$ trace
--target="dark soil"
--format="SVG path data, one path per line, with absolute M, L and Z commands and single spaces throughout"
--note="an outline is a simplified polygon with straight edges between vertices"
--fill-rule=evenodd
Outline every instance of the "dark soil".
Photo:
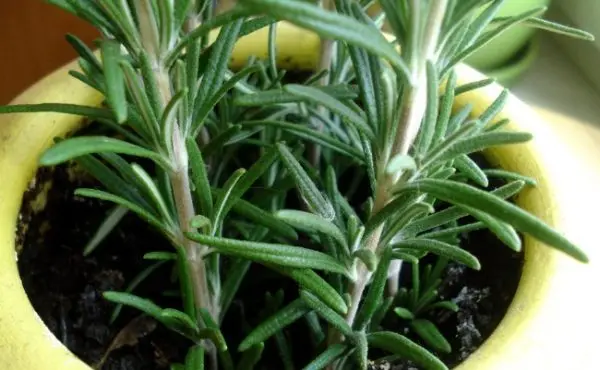
M 141 257 L 148 251 L 172 249 L 163 239 L 133 215 L 127 216 L 114 233 L 89 257 L 82 257 L 82 249 L 109 209 L 106 204 L 73 196 L 74 189 L 83 186 L 94 186 L 92 182 L 64 168 L 42 169 L 24 200 L 17 239 L 22 248 L 19 259 L 19 266 L 24 286 L 34 307 L 46 325 L 72 352 L 91 365 L 97 365 L 123 328 L 140 327 L 139 316 L 134 310 L 124 308 L 114 325 L 108 323 L 115 305 L 104 300 L 101 295 L 106 290 L 123 290 L 136 274 L 150 264 Z M 451 367 L 466 359 L 492 332 L 504 315 L 513 296 L 521 274 L 522 254 L 513 253 L 488 232 L 477 232 L 465 237 L 462 246 L 480 258 L 483 270 L 475 271 L 453 264 L 448 267 L 440 294 L 458 304 L 461 309 L 458 314 L 436 314 L 432 318 L 452 345 L 452 354 L 439 356 Z M 169 363 L 182 360 L 190 343 L 160 326 L 146 320 L 134 341 L 110 352 L 102 369 L 111 370 L 166 369 Z M 266 306 L 265 292 L 297 292 L 294 284 L 259 266 L 253 265 L 249 273 L 253 280 L 241 286 L 239 300 L 233 303 L 225 322 L 227 326 L 223 328 L 233 350 Z M 162 292 L 174 289 L 174 284 L 163 277 L 171 275 L 167 267 L 160 267 L 164 270 L 153 275 L 136 290 L 136 294 L 149 298 L 162 306 L 179 307 L 179 299 L 166 297 Z M 303 348 L 293 354 L 302 365 L 306 360 L 305 354 L 315 350 L 306 346 L 309 341 L 303 321 L 291 326 L 285 334 L 295 348 Z M 262 367 L 267 370 L 282 368 L 274 346 L 266 346 L 264 358 L 271 359 Z M 373 364 L 373 369 L 403 370 L 416 368 L 407 363 Z M 48 189 L 46 207 L 40 211 L 41 199 L 38 195 L 42 189 Z M 282 299 L 288 301 L 295 298 L 293 294 Z M 44 186 L 52 179 L 52 188 Z
M 73 196 L 75 187 L 92 185 L 80 177 L 72 183 L 73 172 L 58 167 L 55 171 L 41 169 L 32 190 L 25 195 L 20 222 L 18 241 L 24 246 L 19 258 L 19 267 L 24 286 L 36 311 L 47 326 L 70 350 L 90 365 L 96 365 L 121 329 L 137 317 L 133 310 L 124 309 L 114 325 L 108 324 L 114 305 L 103 299 L 102 292 L 109 290 L 123 290 L 136 274 L 148 266 L 149 262 L 142 259 L 144 253 L 154 250 L 169 250 L 170 246 L 159 236 L 133 215 L 128 215 L 114 233 L 90 256 L 82 257 L 83 248 L 109 209 L 105 203 Z M 155 328 L 135 346 L 125 346 L 112 352 L 102 369 L 109 370 L 134 370 L 162 368 L 171 361 L 180 359 L 185 355 L 182 351 L 187 345 L 182 338 L 158 325 L 147 324 L 147 329 Z M 159 294 L 170 286 L 169 280 L 160 277 L 170 274 L 167 270 L 150 277 L 136 292 L 140 294 L 150 294 L 160 303 L 174 303 Z M 36 190 L 42 189 L 52 179 L 52 186 L 48 193 L 45 209 L 36 214 L 29 205 L 36 199 Z

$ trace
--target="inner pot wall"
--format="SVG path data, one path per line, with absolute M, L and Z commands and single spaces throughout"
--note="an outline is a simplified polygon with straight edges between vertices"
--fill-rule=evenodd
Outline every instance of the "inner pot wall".
M 593 369 L 593 345 L 582 337 L 582 330 L 593 316 L 591 300 L 585 283 L 596 275 L 591 265 L 582 265 L 526 236 L 523 275 L 515 297 L 505 317 L 491 337 L 460 366 L 460 370 L 530 369 Z M 70 115 L 44 113 L 0 116 L 0 169 L 3 179 L 0 183 L 0 369 L 41 370 L 92 370 L 68 351 L 48 330 L 34 312 L 24 291 L 18 274 L 14 244 L 15 230 L 23 193 L 35 174 L 38 156 L 51 144 L 54 137 L 62 136 L 80 126 L 81 119 Z M 560 230 L 582 247 L 594 262 L 594 227 L 589 218 L 579 211 L 585 204 L 584 195 L 589 194 L 577 183 L 579 173 L 555 134 L 523 103 L 511 95 L 507 105 L 498 118 L 511 118 L 508 129 L 529 131 L 534 134 L 536 140 L 527 144 L 492 149 L 485 153 L 491 164 L 536 178 L 539 187 L 524 190 L 516 202 Z M 41 80 L 12 103 L 30 103 L 61 102 L 98 106 L 103 99 L 99 94 L 66 74 L 77 66 L 74 62 Z M 502 91 L 500 86 L 494 85 L 457 97 L 456 110 L 470 102 L 474 106 L 474 114 L 480 114 Z M 466 66 L 460 66 L 457 70 L 460 84 L 483 79 L 483 75 Z M 237 49 L 235 57 L 245 61 L 245 53 L 260 55 L 267 47 L 263 44 Z M 256 39 L 267 39 L 257 31 Z

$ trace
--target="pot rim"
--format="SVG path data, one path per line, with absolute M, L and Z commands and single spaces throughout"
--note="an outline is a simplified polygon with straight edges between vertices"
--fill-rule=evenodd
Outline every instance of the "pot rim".
M 529 143 L 489 149 L 485 154 L 492 164 L 533 177 L 538 181 L 538 187 L 525 189 L 516 200 L 517 204 L 534 213 L 572 239 L 588 253 L 592 263 L 583 265 L 529 237 L 525 237 L 525 260 L 521 281 L 508 311 L 497 328 L 481 347 L 459 366 L 459 370 L 524 369 L 534 368 L 548 370 L 570 368 L 591 369 L 595 347 L 581 334 L 581 328 L 593 314 L 587 286 L 580 283 L 600 277 L 594 268 L 594 226 L 589 217 L 583 217 L 580 209 L 586 205 L 586 192 L 579 190 L 580 176 L 574 166 L 558 165 L 575 161 L 571 152 L 548 126 L 524 103 L 511 94 L 505 107 L 495 119 L 511 119 L 507 129 L 530 131 L 536 139 Z M 17 267 L 14 246 L 14 232 L 23 194 L 37 169 L 37 158 L 51 144 L 53 139 L 77 128 L 83 122 L 79 117 L 52 113 L 37 113 L 26 115 L 0 115 L 0 172 L 12 181 L 0 181 L 0 298 L 0 368 L 15 368 L 17 363 L 20 370 L 92 370 L 64 347 L 42 322 L 33 309 L 22 286 Z M 66 102 L 76 104 L 99 105 L 103 99 L 100 94 L 67 75 L 67 71 L 76 68 L 76 62 L 71 62 L 38 82 L 11 103 Z M 504 89 L 497 83 L 475 91 L 456 97 L 455 109 L 473 103 L 473 114 L 480 115 Z M 464 64 L 457 68 L 459 83 L 478 81 L 486 77 Z M 255 46 L 253 52 L 260 55 Z

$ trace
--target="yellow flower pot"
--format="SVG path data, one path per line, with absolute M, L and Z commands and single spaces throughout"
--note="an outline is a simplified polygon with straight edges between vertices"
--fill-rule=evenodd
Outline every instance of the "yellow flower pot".
M 592 262 L 587 265 L 578 263 L 530 238 L 525 239 L 525 265 L 517 293 L 504 319 L 489 339 L 460 366 L 460 370 L 497 370 L 501 369 L 532 370 L 594 369 L 594 344 L 585 337 L 588 320 L 594 320 L 595 308 L 590 297 L 594 290 L 590 285 L 600 281 L 594 264 L 600 257 L 596 251 L 596 225 L 580 209 L 593 186 L 588 180 L 582 185 L 582 169 L 570 164 L 577 163 L 553 132 L 523 103 L 512 95 L 500 116 L 512 120 L 507 129 L 528 131 L 535 135 L 534 141 L 528 144 L 491 149 L 485 154 L 493 164 L 535 178 L 540 186 L 523 191 L 516 202 L 563 232 L 587 252 Z M 36 171 L 38 156 L 51 144 L 54 137 L 63 135 L 79 127 L 83 121 L 78 117 L 61 114 L 14 114 L 0 116 L 0 266 L 0 369 L 31 370 L 90 370 L 56 339 L 35 313 L 23 289 L 17 268 L 14 238 L 16 224 L 23 194 Z M 16 99 L 13 103 L 35 103 L 58 102 L 98 106 L 103 97 L 66 74 L 77 64 L 71 63 L 40 81 Z M 317 36 L 290 27 L 280 28 L 278 44 L 281 62 L 299 61 L 315 67 L 318 44 Z M 481 113 L 501 92 L 500 85 L 492 85 L 475 92 L 459 95 L 456 109 L 468 103 L 475 105 L 475 114 Z M 245 60 L 249 54 L 266 55 L 266 31 L 263 30 L 247 37 L 239 43 L 234 56 L 234 60 Z M 464 83 L 481 79 L 483 75 L 464 65 L 458 68 L 459 81 Z M 303 44 L 304 48 L 293 47 L 284 40 L 294 40 L 294 45 Z M 299 49 L 304 53 L 300 61 L 296 56 Z

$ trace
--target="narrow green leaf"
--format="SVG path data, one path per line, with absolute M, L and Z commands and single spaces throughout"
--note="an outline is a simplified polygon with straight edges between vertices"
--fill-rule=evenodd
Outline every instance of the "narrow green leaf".
M 207 62 L 205 72 L 202 78 L 202 83 L 198 91 L 195 104 L 198 107 L 194 113 L 194 121 L 196 120 L 197 114 L 203 104 L 210 100 L 213 95 L 219 90 L 223 83 L 225 73 L 228 68 L 229 59 L 240 32 L 243 21 L 242 19 L 237 19 L 223 26 L 217 38 L 213 44 L 210 56 Z
M 380 239 L 379 247 L 386 247 L 390 241 L 392 241 L 396 235 L 400 234 L 402 229 L 414 219 L 434 212 L 433 208 L 429 203 L 419 202 L 410 202 L 400 215 L 390 221 Z
M 273 214 L 255 206 L 251 203 L 242 199 L 238 199 L 232 206 L 232 211 L 259 225 L 261 225 L 267 228 L 271 231 L 289 239 L 296 240 L 298 239 L 298 235 L 293 228 L 283 221 L 276 218 Z M 217 196 L 223 191 L 219 189 L 211 189 Z
M 386 248 L 379 262 L 371 284 L 354 322 L 353 327 L 358 330 L 363 330 L 366 328 L 377 309 L 379 303 L 384 291 L 388 275 L 388 272 L 391 260 L 391 249 Z
M 205 366 L 205 358 L 204 347 L 201 345 L 195 345 L 188 350 L 185 361 L 185 368 L 181 370 L 204 370 Z
M 131 185 L 135 184 L 135 181 L 131 181 L 128 177 L 123 176 L 123 178 L 98 159 L 91 155 L 87 155 L 76 158 L 76 161 L 81 167 L 99 181 L 100 184 L 110 192 L 134 203 L 139 205 L 145 209 L 151 209 L 151 206 L 143 198 L 135 188 Z M 127 169 L 130 173 L 130 168 L 127 164 Z M 120 158 L 117 154 L 113 156 Z
M 367 370 L 369 365 L 368 356 L 368 349 L 369 349 L 365 331 L 356 332 L 351 339 L 355 346 L 355 350 L 354 354 L 357 362 L 358 370 Z
M 449 310 L 454 312 L 458 312 L 459 308 L 457 304 L 451 301 L 439 301 L 441 302 L 436 302 L 432 304 L 425 307 L 424 310 L 443 309 Z
M 196 323 L 191 317 L 184 313 L 178 310 L 170 308 L 166 308 L 161 311 L 159 321 L 166 325 L 170 327 L 180 329 L 178 330 L 193 337 L 193 336 L 200 332 L 200 329 Z
M 176 253 L 168 252 L 164 252 L 159 251 L 155 252 L 149 252 L 145 254 L 144 254 L 143 258 L 147 260 L 157 260 L 166 261 L 175 260 L 177 259 L 177 255 Z
M 40 164 L 44 166 L 54 166 L 84 155 L 105 152 L 125 154 L 152 159 L 155 163 L 169 170 L 170 165 L 162 155 L 136 145 L 120 140 L 107 137 L 97 136 L 83 136 L 67 139 L 59 142 L 44 152 L 40 159 Z
M 413 313 L 409 310 L 405 308 L 401 307 L 397 307 L 394 309 L 394 313 L 401 318 L 407 320 L 411 320 L 415 319 L 415 317 Z
M 419 170 L 423 170 L 435 163 L 441 160 L 451 158 L 462 153 L 458 153 L 455 155 L 449 155 L 448 153 L 460 143 L 463 142 L 467 142 L 466 138 L 467 138 L 478 128 L 478 121 L 471 121 L 462 125 L 458 130 L 454 132 L 433 148 L 426 154 Z
M 501 221 L 508 223 L 518 230 L 531 236 L 569 255 L 582 262 L 588 262 L 588 258 L 582 250 L 556 231 L 533 215 L 499 197 L 468 185 L 446 180 L 425 179 L 416 182 L 410 186 L 417 186 L 420 190 L 449 203 L 472 207 L 487 213 Z
M 243 80 L 249 75 L 256 72 L 259 68 L 258 65 L 254 65 L 246 67 L 227 79 L 223 84 L 200 108 L 195 118 L 195 122 L 193 128 L 193 136 L 196 136 L 199 128 L 203 126 L 207 116 L 214 107 L 222 100 L 226 93 L 235 87 L 239 82 Z
M 524 26 L 541 29 L 547 31 L 571 37 L 578 39 L 589 41 L 594 41 L 596 37 L 592 34 L 583 30 L 556 23 L 548 20 L 536 17 L 532 17 L 527 20 L 523 23 Z M 503 22 L 508 18 L 500 17 L 494 18 L 494 22 Z
M 491 78 L 481 80 L 464 84 L 456 87 L 454 91 L 454 95 L 457 96 L 474 90 L 482 88 L 491 84 L 495 82 L 495 79 Z
M 191 5 L 195 2 L 192 0 L 174 0 L 174 22 L 175 30 L 178 31 L 183 25 L 191 9 Z M 189 368 L 185 370 L 190 370 Z
M 119 64 L 122 57 L 121 54 L 121 46 L 116 40 L 104 40 L 101 44 L 101 48 L 105 80 L 107 91 L 107 99 L 115 114 L 116 118 L 119 123 L 124 123 L 127 118 L 127 105 L 124 74 Z
M 130 63 L 122 60 L 119 64 L 123 70 L 128 89 L 137 109 L 138 109 L 140 114 L 148 136 L 153 137 L 156 141 L 160 130 L 158 112 L 161 110 L 157 107 L 157 103 L 150 99 L 150 94 L 146 90 L 138 73 Z
M 222 321 L 228 310 L 244 278 L 250 267 L 251 262 L 243 259 L 238 259 L 230 266 L 222 287 L 220 300 L 221 316 L 218 321 Z
M 120 206 L 116 206 L 118 207 L 113 208 L 98 228 L 95 233 L 92 237 L 88 242 L 84 248 L 83 255 L 87 256 L 93 252 L 102 242 L 114 229 L 127 213 L 127 208 Z
M 277 211 L 275 215 L 280 219 L 286 222 L 294 228 L 310 233 L 321 233 L 333 237 L 336 241 L 342 245 L 347 245 L 347 241 L 345 236 L 337 226 L 331 222 L 318 215 L 307 212 L 289 209 Z
M 207 236 L 196 233 L 188 233 L 187 236 L 193 240 L 216 249 L 221 253 L 245 258 L 262 263 L 299 268 L 309 268 L 334 272 L 342 274 L 346 273 L 346 268 L 339 262 L 333 258 L 323 253 L 304 248 L 287 245 L 245 241 Z
M 485 173 L 471 158 L 466 155 L 461 155 L 454 159 L 454 166 L 464 175 L 469 179 L 473 181 L 478 185 L 484 187 L 488 187 L 489 183 L 488 179 Z
M 266 13 L 280 20 L 285 20 L 304 28 L 310 29 L 324 37 L 350 43 L 385 58 L 410 82 L 410 74 L 407 66 L 393 46 L 384 38 L 376 27 L 366 25 L 352 18 L 333 12 L 326 11 L 317 6 L 300 1 L 258 0 L 244 0 L 239 2 L 260 13 Z
M 412 330 L 428 344 L 432 348 L 437 351 L 445 353 L 451 353 L 451 347 L 448 341 L 444 337 L 442 333 L 439 330 L 431 321 L 423 319 L 417 319 L 410 322 Z
M 0 106 L 0 114 L 19 113 L 39 113 L 37 112 L 45 113 L 50 112 L 61 113 L 85 117 L 93 119 L 98 119 L 113 120 L 113 114 L 109 109 L 92 107 L 73 104 L 49 103 L 43 103 L 41 104 L 20 104 Z
M 455 132 L 458 128 L 462 126 L 465 121 L 469 118 L 473 109 L 473 105 L 470 103 L 468 103 L 464 106 L 449 120 L 448 125 L 446 132 L 447 134 L 451 134 Z
M 412 236 L 423 231 L 432 229 L 457 220 L 468 215 L 468 212 L 456 206 L 452 206 L 436 213 L 417 220 L 409 225 L 403 230 L 403 235 Z M 520 181 L 515 181 L 498 188 L 491 193 L 501 198 L 509 198 L 521 191 L 524 186 L 524 182 Z
M 443 95 L 440 104 L 440 110 L 435 128 L 435 136 L 434 134 L 432 145 L 437 145 L 447 135 L 448 131 L 448 125 L 450 121 L 450 117 L 452 114 L 452 108 L 454 101 L 455 92 L 454 89 L 456 86 L 456 73 L 453 71 L 451 71 L 446 84 L 446 90 Z
M 303 370 L 321 370 L 325 368 L 332 363 L 341 356 L 347 351 L 347 345 L 338 343 L 330 346 L 323 352 L 316 357 L 316 358 L 303 368 Z
M 349 107 L 340 101 L 316 88 L 309 86 L 307 86 L 292 84 L 284 86 L 284 90 L 295 95 L 302 97 L 306 102 L 310 102 L 325 107 L 334 113 L 339 115 L 351 125 L 371 139 L 374 139 L 374 133 L 372 128 L 368 124 L 365 118 Z
M 216 233 L 226 215 L 226 205 L 236 185 L 245 173 L 245 169 L 238 169 L 232 173 L 223 186 L 223 191 L 216 200 L 215 205 L 215 211 L 214 216 L 212 222 L 213 227 L 212 231 L 212 235 L 216 235 Z
M 306 314 L 309 310 L 301 299 L 297 299 L 274 314 L 257 326 L 241 343 L 238 349 L 240 351 L 245 351 L 257 344 L 265 341 L 275 334 L 291 324 Z
M 439 359 L 424 348 L 405 337 L 399 334 L 391 332 L 375 332 L 377 333 L 372 333 L 367 336 L 368 343 L 373 347 L 388 351 L 401 357 L 412 361 L 417 365 L 423 367 L 424 370 L 448 370 L 447 366 Z
M 522 14 L 511 18 L 496 27 L 492 30 L 485 33 L 469 46 L 455 55 L 450 61 L 446 67 L 444 72 L 442 75 L 447 71 L 496 38 L 509 29 L 516 25 L 534 17 L 546 10 L 547 9 L 543 7 L 533 9 Z
M 327 220 L 333 220 L 335 216 L 333 208 L 331 204 L 321 193 L 297 160 L 285 145 L 281 144 L 277 144 L 277 148 L 284 164 L 290 173 L 294 180 L 300 193 L 311 210 L 315 213 L 319 214 Z
M 298 283 L 301 288 L 310 292 L 340 314 L 346 314 L 348 309 L 345 301 L 335 289 L 321 277 L 313 271 L 308 269 L 287 269 L 279 268 L 278 271 L 290 277 Z
M 208 218 L 204 216 L 200 215 L 195 215 L 190 221 L 190 227 L 196 229 L 210 229 L 212 225 L 211 220 Z
M 143 184 L 143 189 L 147 196 L 152 199 L 152 203 L 154 204 L 155 208 L 162 217 L 162 221 L 168 224 L 175 224 L 171 218 L 171 214 L 169 209 L 153 179 L 150 176 L 142 167 L 134 163 L 131 166 L 133 172 L 137 177 L 141 184 Z
M 188 153 L 192 176 L 192 182 L 195 187 L 195 194 L 200 206 L 203 215 L 210 218 L 213 213 L 213 203 L 211 189 L 205 164 L 200 150 L 196 142 L 191 136 L 186 139 L 186 145 Z
M 134 290 L 150 275 L 165 263 L 165 261 L 159 261 L 144 269 L 133 278 L 126 288 L 125 293 L 130 293 Z M 109 322 L 114 323 L 118 317 L 122 309 L 123 304 L 117 304 L 117 305 L 112 312 Z
M 253 346 L 244 352 L 236 369 L 237 370 L 252 370 L 261 358 L 264 348 L 264 343 L 258 343 Z
M 166 233 L 169 231 L 159 219 L 149 211 L 121 197 L 102 191 L 94 189 L 88 189 L 80 188 L 75 191 L 75 195 L 103 200 L 115 203 L 127 208 L 135 213 L 148 223 L 160 230 Z
M 512 226 L 504 222 L 496 220 L 495 218 L 485 213 L 470 207 L 462 206 L 462 208 L 478 220 L 484 223 L 489 230 L 493 232 L 496 236 L 510 248 L 517 252 L 521 250 L 521 240 L 519 236 Z
M 419 131 L 419 135 L 417 143 L 417 149 L 419 153 L 424 153 L 428 151 L 434 138 L 438 115 L 438 92 L 439 88 L 438 75 L 436 67 L 431 61 L 426 61 L 427 95 L 427 103 L 423 120 L 423 122 Z
M 270 148 L 246 171 L 232 191 L 230 199 L 227 203 L 227 210 L 229 210 L 245 193 L 258 179 L 262 177 L 275 161 L 278 156 L 277 150 Z
M 505 132 L 493 131 L 491 132 L 485 132 L 469 138 L 458 141 L 442 154 L 439 159 L 444 160 L 452 159 L 462 154 L 468 154 L 476 152 L 496 146 L 511 145 L 523 143 L 530 141 L 533 137 L 530 133 L 520 132 Z
M 513 172 L 508 171 L 500 169 L 484 169 L 483 171 L 487 177 L 498 177 L 503 179 L 515 181 L 516 180 L 522 181 L 526 184 L 530 186 L 537 186 L 537 181 L 530 177 Z
M 247 93 L 234 98 L 234 106 L 258 107 L 279 104 L 298 103 L 305 100 L 304 98 L 280 88 L 271 90 L 265 90 L 261 91 L 249 86 L 250 91 L 244 91 Z M 346 85 L 328 85 L 326 86 L 312 86 L 315 88 L 339 100 L 346 100 L 355 99 L 357 96 L 356 90 Z
M 301 299 L 307 306 L 313 310 L 320 316 L 328 322 L 335 328 L 339 330 L 342 334 L 349 337 L 353 335 L 352 329 L 344 319 L 344 318 L 330 308 L 314 295 L 308 291 L 302 290 L 300 292 Z
M 107 291 L 103 293 L 103 297 L 109 301 L 123 305 L 135 308 L 158 320 L 160 320 L 162 309 L 151 301 L 128 293 Z
M 96 72 L 102 72 L 102 66 L 93 52 L 83 41 L 76 36 L 71 34 L 67 34 L 66 39 L 69 43 L 76 51 L 78 55 L 92 66 Z
M 313 128 L 298 124 L 293 124 L 280 121 L 245 121 L 238 124 L 249 127 L 259 126 L 280 128 L 281 129 L 293 133 L 300 138 L 314 142 L 319 145 L 336 151 L 342 154 L 348 155 L 361 162 L 364 160 L 363 155 L 358 149 L 341 141 L 336 138 L 318 131 Z
M 414 254 L 416 254 L 414 250 L 412 250 L 409 252 L 396 250 L 392 252 L 392 258 L 404 261 L 404 262 L 408 262 L 412 264 L 415 264 L 419 262 L 419 258 Z
M 479 270 L 481 266 L 477 258 L 470 253 L 457 246 L 431 239 L 409 239 L 397 242 L 392 245 L 393 249 L 425 251 L 434 253 L 440 256 L 446 257 L 461 263 L 475 270 Z

